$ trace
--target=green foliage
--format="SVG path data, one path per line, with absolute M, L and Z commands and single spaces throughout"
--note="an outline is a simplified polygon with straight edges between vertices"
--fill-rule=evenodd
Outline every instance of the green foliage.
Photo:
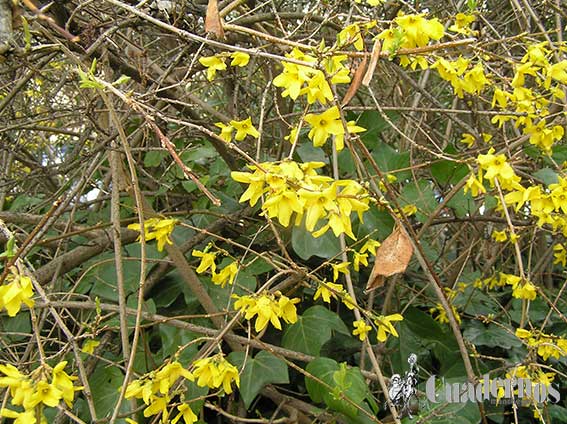
M 315 305 L 304 311 L 296 323 L 288 327 L 283 334 L 282 343 L 282 347 L 315 356 L 319 355 L 321 347 L 331 338 L 333 332 L 339 332 L 345 334 L 350 333 L 344 323 L 338 315 L 319 305 Z
M 267 384 L 285 384 L 289 383 L 288 368 L 284 361 L 265 351 L 259 351 L 253 359 L 242 352 L 232 352 L 229 356 L 230 361 L 242 370 L 240 377 L 240 393 L 247 409 L 254 399 Z
M 340 364 L 329 358 L 317 358 L 309 363 L 306 368 L 307 372 L 315 377 L 323 383 L 307 376 L 305 382 L 308 393 L 312 400 L 319 403 L 325 403 L 328 407 L 349 417 L 356 417 L 361 414 L 358 408 L 369 395 L 366 383 L 359 369 L 355 367 L 351 368 L 347 367 L 345 363 Z

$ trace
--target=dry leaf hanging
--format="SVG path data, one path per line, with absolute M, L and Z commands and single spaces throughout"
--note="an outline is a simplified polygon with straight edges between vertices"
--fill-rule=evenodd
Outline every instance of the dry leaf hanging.
M 221 20 L 218 9 L 218 5 L 217 0 L 209 0 L 207 8 L 206 16 L 205 21 L 205 31 L 209 33 L 213 33 L 218 39 L 224 39 L 224 32 Z
M 341 103 L 341 106 L 346 106 L 355 95 L 361 85 L 362 79 L 366 69 L 367 58 L 366 55 L 358 66 L 355 72 L 351 83 Z
M 404 230 L 397 226 L 394 230 L 384 241 L 377 250 L 375 260 L 374 266 L 367 284 L 366 292 L 373 290 L 379 287 L 383 286 L 385 278 L 405 271 L 413 254 L 413 247 L 409 238 Z

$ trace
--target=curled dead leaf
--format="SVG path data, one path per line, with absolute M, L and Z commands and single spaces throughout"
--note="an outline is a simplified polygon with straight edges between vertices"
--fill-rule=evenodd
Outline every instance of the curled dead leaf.
M 208 33 L 212 33 L 219 39 L 224 39 L 224 32 L 221 19 L 218 8 L 218 0 L 209 0 L 207 7 L 205 22 L 205 31 Z
M 362 81 L 362 85 L 369 86 L 374 74 L 378 61 L 380 57 L 381 49 L 381 45 L 380 40 L 376 39 L 374 43 L 371 55 L 370 63 Z
M 367 58 L 366 55 L 358 66 L 355 72 L 351 83 L 341 103 L 341 106 L 346 106 L 355 95 L 361 85 L 362 79 L 366 69 Z
M 370 291 L 382 286 L 385 278 L 405 271 L 413 254 L 413 247 L 410 240 L 405 231 L 397 225 L 394 230 L 384 241 L 377 250 L 374 264 L 365 292 Z

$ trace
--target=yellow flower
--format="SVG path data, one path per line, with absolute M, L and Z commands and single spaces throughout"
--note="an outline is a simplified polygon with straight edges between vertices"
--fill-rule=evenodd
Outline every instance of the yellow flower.
M 34 301 L 32 298 L 34 294 L 31 278 L 20 274 L 16 267 L 12 267 L 6 279 L 6 283 L 0 286 L 0 309 L 5 308 L 9 317 L 13 317 L 20 311 L 22 303 L 26 305 L 30 308 L 34 306 Z
M 299 200 L 297 192 L 290 190 L 284 190 L 278 194 L 272 195 L 267 199 L 263 206 L 263 208 L 269 217 L 272 218 L 277 217 L 281 225 L 288 228 L 290 221 L 291 215 L 295 212 L 299 214 L 303 213 L 303 206 Z
M 47 406 L 54 407 L 58 405 L 63 396 L 63 392 L 55 387 L 53 384 L 49 384 L 44 380 L 40 380 L 35 384 L 34 391 L 30 399 L 30 406 L 33 407 L 41 403 Z
M 513 288 L 513 294 L 512 292 L 513 297 L 520 299 L 533 300 L 537 297 L 537 290 L 535 285 L 528 281 L 527 281 L 522 285 L 518 285 Z
M 248 188 L 242 195 L 239 200 L 239 202 L 243 202 L 250 201 L 250 206 L 254 206 L 260 198 L 264 190 L 265 174 L 257 169 L 253 175 L 247 172 L 241 172 L 235 171 L 231 172 L 231 178 L 238 182 L 249 184 Z
M 358 22 L 353 24 L 349 25 L 340 31 L 337 35 L 337 46 L 342 47 L 352 43 L 356 50 L 361 51 L 364 47 L 364 42 L 360 33 L 360 28 Z
M 474 32 L 469 28 L 470 24 L 474 22 L 477 18 L 473 15 L 470 15 L 462 13 L 458 13 L 455 18 L 455 23 L 449 27 L 449 30 L 455 32 L 460 33 L 464 35 L 469 35 Z
M 234 127 L 231 125 L 227 125 L 221 122 L 216 122 L 218 123 L 213 124 L 221 129 L 221 133 L 219 135 L 224 141 L 228 143 L 231 142 L 232 138 L 232 132 L 234 131 Z
M 282 97 L 286 97 L 288 96 L 295 101 L 300 94 L 303 84 L 309 80 L 315 71 L 313 68 L 283 61 L 282 63 L 283 69 L 282 73 L 278 75 L 274 78 L 272 83 L 274 86 L 283 88 Z M 285 56 L 307 62 L 316 62 L 316 58 L 307 55 L 295 48 Z
M 366 129 L 362 127 L 356 125 L 355 121 L 348 121 L 347 124 L 347 132 L 348 134 L 352 134 L 364 132 L 366 131 Z M 335 138 L 336 147 L 337 151 L 341 151 L 344 147 L 344 133 L 340 133 L 342 134 L 337 134 Z
M 371 253 L 371 254 L 375 256 L 376 254 L 376 250 L 381 244 L 380 242 L 372 239 L 368 239 L 365 243 L 360 250 L 360 253 L 364 253 L 367 251 Z
M 148 241 L 155 239 L 157 240 L 157 249 L 161 252 L 166 244 L 173 244 L 169 237 L 173 230 L 178 220 L 174 219 L 163 219 L 154 217 L 144 221 L 144 232 L 145 240 Z M 141 227 L 139 223 L 135 223 L 128 225 L 128 228 L 140 232 Z
M 325 57 L 323 60 L 323 65 L 327 74 L 331 76 L 331 84 L 347 84 L 351 81 L 349 69 L 345 66 L 342 62 L 348 59 L 348 55 L 334 55 L 330 57 Z
M 383 342 L 387 340 L 388 334 L 391 334 L 395 337 L 399 337 L 397 332 L 392 324 L 392 321 L 399 321 L 403 320 L 403 316 L 399 314 L 393 314 L 386 316 L 381 315 L 374 319 L 374 323 L 377 325 L 378 331 L 377 338 L 379 342 Z
M 280 315 L 286 323 L 290 324 L 294 324 L 297 320 L 297 310 L 295 304 L 300 302 L 300 298 L 295 298 L 291 299 L 285 296 L 280 294 L 278 301 L 278 305 L 280 310 Z
M 567 60 L 563 60 L 547 67 L 543 68 L 546 75 L 546 79 L 544 85 L 546 89 L 549 89 L 552 80 L 555 80 L 563 84 L 567 85 Z
M 462 138 L 460 141 L 461 143 L 466 144 L 469 148 L 473 146 L 475 142 L 475 138 L 472 134 L 468 133 L 464 133 L 462 134 Z
M 474 174 L 471 174 L 465 183 L 464 192 L 471 191 L 472 196 L 475 197 L 482 193 L 486 193 L 486 190 L 482 183 L 482 177 L 477 178 Z M 480 171 L 479 169 L 479 175 L 482 175 Z
M 307 99 L 309 105 L 317 101 L 324 105 L 326 104 L 328 100 L 333 100 L 333 94 L 329 85 L 322 71 L 316 71 L 314 75 L 307 81 L 307 86 L 300 91 L 299 95 L 307 94 Z
M 305 221 L 306 229 L 311 232 L 313 231 L 319 219 L 323 218 L 327 215 L 327 211 L 336 210 L 336 199 L 337 191 L 335 185 L 331 185 L 322 191 L 316 190 L 299 189 L 298 194 L 304 203 L 306 220 Z
M 155 238 L 157 242 L 157 248 L 159 252 L 163 251 L 164 246 L 167 242 L 167 244 L 173 244 L 169 237 L 173 231 L 175 226 L 178 221 L 175 219 L 160 219 L 157 223 L 153 225 L 152 231 L 153 238 Z M 145 238 L 148 240 L 148 237 Z
M 206 386 L 212 389 L 222 386 L 226 394 L 232 393 L 232 388 L 231 383 L 234 381 L 237 386 L 239 386 L 239 376 L 237 368 L 231 364 L 220 354 L 214 356 L 197 360 L 193 363 L 194 369 L 193 373 L 197 379 L 197 386 L 204 387 Z
M 198 59 L 200 63 L 207 68 L 207 77 L 208 81 L 212 81 L 215 77 L 218 70 L 226 70 L 227 66 L 225 62 L 225 57 L 210 56 L 208 57 L 202 57 Z
M 470 94 L 480 94 L 484 87 L 490 83 L 484 72 L 484 68 L 482 63 L 477 63 L 472 70 L 468 71 L 464 76 L 462 83 L 460 86 L 464 91 Z M 457 90 L 456 92 L 458 96 L 462 98 L 462 94 L 459 94 L 461 90 Z
M 361 319 L 361 320 L 354 321 L 353 324 L 355 328 L 352 332 L 353 336 L 358 336 L 361 341 L 364 341 L 367 337 L 368 332 L 372 331 L 372 327 L 365 322 L 365 321 Z
M 232 285 L 238 272 L 238 266 L 237 262 L 233 262 L 223 268 L 219 273 L 213 273 L 212 280 L 213 284 L 220 285 L 223 289 L 227 283 Z
M 430 39 L 437 40 L 443 37 L 445 31 L 443 26 L 437 18 L 429 20 L 424 18 L 423 15 L 417 15 L 413 14 L 407 15 L 402 14 L 394 19 L 395 23 L 404 31 L 405 39 L 404 47 L 408 48 L 421 47 L 425 46 L 429 43 Z
M 503 284 L 511 285 L 513 289 L 512 295 L 516 298 L 521 299 L 534 300 L 537 295 L 537 288 L 530 281 L 524 280 L 521 277 L 510 274 L 500 273 L 501 286 Z
M 100 341 L 91 339 L 85 341 L 81 349 L 82 352 L 90 354 L 93 354 L 95 349 L 99 344 L 100 346 Z
M 255 331 L 259 332 L 266 328 L 269 321 L 276 329 L 282 330 L 279 318 L 283 318 L 286 323 L 293 323 L 297 321 L 297 311 L 294 305 L 300 301 L 298 298 L 290 299 L 278 292 L 276 294 L 279 298 L 276 302 L 274 295 L 267 293 L 250 296 L 243 296 L 233 295 L 232 297 L 237 299 L 234 304 L 234 309 L 239 310 L 243 313 L 246 320 L 250 320 L 257 316 L 255 323 Z
M 18 412 L 11 410 L 2 408 L 0 411 L 0 416 L 8 418 L 14 418 L 13 424 L 34 424 L 37 422 L 36 417 L 36 411 L 32 409 L 33 410 L 27 410 L 23 412 Z
M 305 120 L 311 125 L 311 129 L 307 136 L 312 140 L 315 147 L 319 147 L 323 146 L 330 135 L 339 135 L 344 134 L 344 129 L 340 118 L 340 114 L 337 106 L 335 106 L 320 114 L 313 114 L 311 113 L 306 115 Z
M 360 268 L 360 263 L 364 266 L 368 266 L 368 255 L 367 253 L 363 253 L 353 252 L 353 267 L 356 272 L 358 272 Z
M 150 400 L 148 407 L 144 409 L 143 413 L 144 417 L 149 417 L 161 413 L 162 417 L 162 422 L 168 422 L 168 412 L 167 408 L 169 403 L 169 397 L 151 396 Z
M 330 302 L 331 297 L 336 299 L 337 297 L 336 293 L 344 293 L 344 288 L 342 284 L 330 283 L 322 282 L 324 283 L 319 284 L 317 291 L 314 295 L 313 299 L 316 300 L 320 297 L 322 297 L 323 301 L 327 303 L 331 303 Z
M 200 274 L 210 269 L 212 274 L 216 271 L 216 266 L 215 261 L 217 252 L 212 253 L 200 251 L 195 248 L 192 252 L 192 256 L 201 258 L 201 262 L 195 271 Z
M 67 406 L 72 407 L 73 404 L 75 391 L 79 391 L 83 389 L 83 387 L 75 387 L 73 381 L 78 379 L 77 377 L 68 375 L 64 370 L 67 364 L 67 361 L 62 361 L 56 365 L 53 369 L 52 374 L 52 385 L 56 388 L 61 391 L 63 399 L 67 405 Z
M 294 127 L 290 129 L 290 134 L 286 136 L 284 136 L 284 140 L 288 141 L 292 145 L 296 143 L 298 139 L 298 127 Z
M 485 172 L 484 178 L 492 183 L 496 177 L 504 190 L 513 188 L 519 180 L 512 167 L 508 163 L 504 154 L 494 155 L 494 150 L 492 147 L 487 154 L 478 155 L 477 160 L 480 166 Z
M 492 238 L 497 242 L 505 242 L 508 238 L 505 230 L 499 231 L 494 230 L 492 233 Z
M 232 60 L 230 64 L 232 66 L 237 66 L 242 67 L 246 66 L 249 62 L 250 57 L 247 53 L 241 52 L 234 52 L 231 54 Z
M 529 331 L 521 328 L 517 328 L 515 332 L 516 337 L 523 339 L 530 338 L 532 335 L 533 334 Z
M 343 262 L 339 264 L 331 264 L 331 265 L 333 269 L 333 281 L 337 281 L 340 272 L 346 275 L 349 274 L 349 268 L 350 262 Z
M 236 131 L 235 138 L 237 141 L 241 141 L 248 135 L 249 135 L 255 138 L 259 138 L 259 133 L 256 128 L 252 124 L 250 117 L 246 119 L 241 121 L 230 120 L 230 124 Z
M 564 268 L 567 264 L 567 251 L 563 245 L 561 244 L 557 244 L 553 246 L 554 256 L 554 260 L 553 264 L 561 264 Z
M 176 424 L 182 417 L 183 419 L 185 424 L 191 424 L 195 423 L 199 419 L 193 412 L 189 405 L 185 404 L 178 405 L 177 408 L 179 412 L 179 413 L 176 417 L 172 419 L 171 424 Z
M 435 314 L 435 320 L 443 324 L 449 323 L 449 320 L 447 316 L 446 312 L 442 305 L 443 304 L 438 303 L 435 307 L 430 308 L 429 311 L 431 314 Z M 451 305 L 452 312 L 458 324 L 461 324 L 461 318 L 455 306 Z
M 194 376 L 177 361 L 173 361 L 163 366 L 159 371 L 154 374 L 154 382 L 158 385 L 160 393 L 164 395 L 168 394 L 169 390 L 178 379 L 182 377 L 190 381 L 194 381 Z

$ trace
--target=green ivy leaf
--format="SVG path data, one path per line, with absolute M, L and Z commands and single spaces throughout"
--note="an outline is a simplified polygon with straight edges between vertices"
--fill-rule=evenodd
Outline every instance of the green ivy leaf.
M 316 356 L 320 354 L 321 347 L 332 337 L 332 331 L 337 331 L 346 334 L 350 334 L 349 330 L 339 316 L 335 313 L 319 305 L 308 308 L 299 318 L 297 322 L 286 329 L 282 339 L 282 344 L 285 348 L 302 352 L 307 354 Z
M 115 406 L 119 395 L 119 391 L 123 383 L 124 377 L 121 371 L 116 367 L 112 367 L 101 363 L 96 369 L 89 379 L 89 384 L 96 412 L 98 417 L 110 416 Z M 121 412 L 125 412 L 129 410 L 128 402 L 122 402 Z
M 325 383 L 332 388 L 330 389 L 326 386 L 311 378 L 307 377 L 305 381 L 306 387 L 311 399 L 315 402 L 323 402 L 329 407 L 335 410 L 351 417 L 357 416 L 359 411 L 353 404 L 360 405 L 368 394 L 367 387 L 363 377 L 358 367 L 348 368 L 345 363 L 339 364 L 332 359 L 321 357 L 310 362 L 306 367 L 306 371 Z M 352 403 L 344 399 L 344 397 L 350 399 Z
M 260 351 L 253 360 L 251 357 L 246 358 L 245 352 L 232 352 L 229 356 L 229 361 L 240 369 L 245 363 L 245 367 L 240 374 L 240 394 L 246 407 L 249 408 L 253 400 L 266 384 L 285 384 L 289 383 L 288 368 L 284 361 L 265 351 Z
M 425 222 L 430 214 L 434 211 L 438 204 L 433 191 L 432 184 L 428 181 L 422 180 L 415 184 L 409 184 L 404 187 L 400 195 L 400 205 L 403 206 L 409 204 L 413 204 L 417 207 L 418 211 L 416 214 L 417 219 L 421 222 Z
M 309 259 L 313 255 L 326 259 L 336 256 L 341 251 L 340 246 L 339 239 L 333 235 L 332 230 L 328 230 L 325 234 L 317 238 L 313 237 L 311 233 L 305 229 L 304 225 L 294 226 L 292 230 L 292 246 L 296 254 L 300 257 L 305 260 Z

